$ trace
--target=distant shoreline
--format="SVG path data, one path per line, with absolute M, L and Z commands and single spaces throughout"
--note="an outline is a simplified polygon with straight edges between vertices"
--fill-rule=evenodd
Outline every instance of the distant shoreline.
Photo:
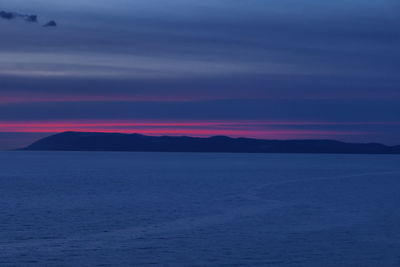
M 263 153 L 286 154 L 400 154 L 400 146 L 388 146 L 377 143 L 349 143 L 332 140 L 271 140 L 244 138 L 233 138 L 225 136 L 201 137 L 173 136 L 149 136 L 137 134 L 104 133 L 92 132 L 65 132 L 40 139 L 27 147 L 17 150 L 28 151 L 69 151 L 134 152 L 181 152 L 196 153 L 200 152 L 207 153 Z

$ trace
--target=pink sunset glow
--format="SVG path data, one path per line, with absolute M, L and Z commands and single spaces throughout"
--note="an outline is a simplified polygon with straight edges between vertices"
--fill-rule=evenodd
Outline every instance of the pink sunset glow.
M 324 138 L 334 136 L 343 136 L 365 134 L 365 132 L 357 131 L 316 130 L 314 129 L 291 129 L 290 126 L 301 126 L 326 125 L 326 122 L 290 121 L 166 121 L 114 121 L 100 120 L 89 121 L 84 120 L 80 121 L 35 121 L 23 122 L 17 121 L 5 122 L 7 121 L 0 122 L 0 132 L 7 132 L 32 133 L 56 133 L 66 131 L 108 132 L 131 133 L 138 133 L 152 135 L 179 135 L 202 136 L 225 135 L 235 137 L 247 137 L 258 138 L 281 139 L 310 138 Z M 336 123 L 332 122 L 331 125 L 340 125 L 349 123 Z

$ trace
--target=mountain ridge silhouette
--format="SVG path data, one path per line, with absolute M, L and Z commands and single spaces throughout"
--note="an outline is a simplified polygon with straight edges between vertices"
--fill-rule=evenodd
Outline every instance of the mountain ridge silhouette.
M 235 138 L 224 136 L 199 137 L 179 136 L 151 136 L 134 133 L 134 134 L 91 132 L 77 132 L 69 131 L 43 138 L 20 150 L 47 151 L 133 151 L 140 152 L 214 152 L 237 153 L 318 153 L 341 154 L 400 154 L 400 146 L 388 146 L 377 143 L 348 143 L 334 140 L 324 139 L 275 140 L 244 138 L 245 137 Z

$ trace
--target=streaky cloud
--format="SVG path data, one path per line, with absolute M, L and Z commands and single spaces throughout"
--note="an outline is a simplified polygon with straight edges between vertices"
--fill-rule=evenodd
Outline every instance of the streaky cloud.
M 10 20 L 18 18 L 21 18 L 28 22 L 32 22 L 34 23 L 38 22 L 38 16 L 36 15 L 32 15 L 22 14 L 14 12 L 0 11 L 0 18 Z
M 38 21 L 38 15 L 32 14 L 23 14 L 15 12 L 11 12 L 2 10 L 0 12 L 0 18 L 3 19 L 7 20 L 22 19 L 27 22 L 32 23 L 37 23 Z M 53 27 L 57 26 L 57 23 L 53 20 L 50 21 L 43 25 L 45 27 Z

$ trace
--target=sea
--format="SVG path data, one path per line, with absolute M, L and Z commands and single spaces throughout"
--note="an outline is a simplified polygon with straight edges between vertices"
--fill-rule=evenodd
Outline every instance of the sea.
M 342 266 L 370 267 L 400 266 L 400 156 L 390 155 L 273 154 L 180 153 L 92 152 L 41 152 L 7 151 L 0 153 L 0 266 L 227 266 L 337 267 Z

